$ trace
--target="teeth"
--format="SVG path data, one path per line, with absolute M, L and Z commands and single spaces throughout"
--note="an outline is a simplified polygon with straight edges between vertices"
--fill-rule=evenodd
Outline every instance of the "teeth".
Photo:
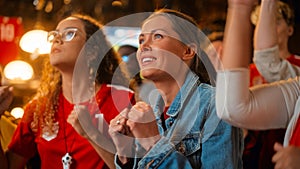
M 157 59 L 153 58 L 143 58 L 142 60 L 143 64 L 145 62 L 151 62 Z

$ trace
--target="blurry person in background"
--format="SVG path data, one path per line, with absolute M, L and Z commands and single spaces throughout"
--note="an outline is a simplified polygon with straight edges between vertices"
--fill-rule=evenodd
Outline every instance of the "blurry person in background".
M 8 86 L 0 86 L 0 119 L 3 113 L 8 109 L 13 99 L 13 88 Z M 5 169 L 7 168 L 7 164 L 5 155 L 2 148 L 1 141 L 0 144 L 0 167 L 1 169 Z
M 272 146 L 276 152 L 272 158 L 276 169 L 299 169 L 300 149 L 300 144 L 299 95 L 299 77 L 287 80 L 268 84 L 258 85 L 249 89 L 249 74 L 248 61 L 251 57 L 252 44 L 252 27 L 249 19 L 253 8 L 258 0 L 228 0 L 229 4 L 227 21 L 225 33 L 223 56 L 222 61 L 225 70 L 218 71 L 216 90 L 216 103 L 218 116 L 234 126 L 256 130 L 262 130 L 283 128 L 287 129 L 285 135 L 283 145 L 277 142 Z M 277 7 L 276 0 L 263 0 L 261 9 L 275 17 Z
M 222 56 L 223 47 L 223 43 L 224 33 L 220 31 L 221 32 L 217 31 L 219 32 L 212 32 L 212 33 L 208 35 L 209 41 L 210 39 L 211 44 L 206 50 L 207 54 L 209 57 L 211 61 L 214 66 L 215 69 L 218 70 L 222 68 L 221 62 L 220 60 Z
M 289 38 L 293 35 L 294 29 L 294 13 L 292 9 L 288 4 L 278 0 L 276 0 L 276 8 L 272 9 L 275 11 L 269 11 L 271 9 L 261 10 L 261 5 L 257 6 L 251 15 L 251 20 L 254 25 L 256 25 L 255 29 L 254 38 L 254 56 L 253 61 L 255 64 L 252 69 L 256 69 L 252 71 L 257 71 L 261 74 L 255 74 L 251 75 L 251 79 L 250 84 L 259 84 L 267 82 L 272 82 L 295 77 L 300 75 L 300 72 L 298 66 L 300 66 L 300 56 L 291 53 L 288 47 Z M 254 80 L 259 79 L 261 80 Z
M 292 9 L 288 4 L 278 0 L 276 0 L 274 9 L 265 4 L 268 2 L 264 2 L 264 5 L 257 5 L 251 15 L 251 22 L 255 25 L 254 38 L 254 52 L 253 63 L 249 65 L 250 71 L 250 86 L 292 78 L 300 75 L 300 57 L 290 52 L 288 46 L 288 42 L 294 31 L 294 14 Z M 248 158 L 244 160 L 244 164 L 250 166 L 254 164 L 257 164 L 256 168 L 263 169 L 274 169 L 274 164 L 272 161 L 272 157 L 275 153 L 273 146 L 276 142 L 283 144 L 286 129 L 272 129 L 274 130 L 254 131 L 249 130 L 247 137 L 249 142 L 248 147 L 254 150 L 248 149 L 248 157 L 255 158 L 257 162 L 255 162 Z M 260 150 L 257 154 L 257 151 L 258 146 Z M 268 3 L 273 4 L 273 1 Z
M 2 86 L 1 82 L 2 76 L 2 69 L 0 66 L 0 118 L 9 107 L 13 99 L 13 87 L 6 86 Z M 7 168 L 6 158 L 2 148 L 1 141 L 0 144 L 0 168 L 3 169 Z M 0 137 L 2 137 L 1 135 Z
M 140 86 L 142 83 L 142 79 L 140 75 L 140 70 L 137 59 L 136 58 L 136 52 L 138 48 L 132 45 L 126 44 L 122 45 L 118 48 L 118 52 L 121 56 L 124 63 L 125 62 L 130 78 L 132 78 L 136 81 L 138 86 Z

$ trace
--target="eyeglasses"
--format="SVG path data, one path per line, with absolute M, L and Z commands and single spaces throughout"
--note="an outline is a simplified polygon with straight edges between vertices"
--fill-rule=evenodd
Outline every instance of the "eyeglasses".
M 68 42 L 72 40 L 75 36 L 78 30 L 77 28 L 68 28 L 64 30 L 61 33 L 56 30 L 48 32 L 47 41 L 51 43 L 53 43 L 56 37 L 59 35 L 61 40 L 65 42 Z

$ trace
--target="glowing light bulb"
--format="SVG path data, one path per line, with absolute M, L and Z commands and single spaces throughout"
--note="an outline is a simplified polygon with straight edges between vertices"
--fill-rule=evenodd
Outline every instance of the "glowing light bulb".
M 18 118 L 22 118 L 22 117 L 24 113 L 24 112 L 23 108 L 19 107 L 16 107 L 11 110 L 11 115 L 18 119 Z
M 28 80 L 32 78 L 33 76 L 33 69 L 30 64 L 27 63 L 23 61 L 17 60 L 18 61 L 13 61 L 9 63 L 5 66 L 4 71 L 3 71 L 6 78 L 10 80 Z

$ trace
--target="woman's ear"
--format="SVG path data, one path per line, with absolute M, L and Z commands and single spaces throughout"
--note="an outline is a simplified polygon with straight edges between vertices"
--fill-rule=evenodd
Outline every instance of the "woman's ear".
M 193 59 L 195 55 L 197 50 L 197 46 L 194 44 L 190 44 L 188 45 L 187 45 L 182 59 L 185 61 Z
M 294 30 L 293 26 L 289 26 L 288 29 L 288 35 L 291 36 L 293 35 L 294 31 Z

